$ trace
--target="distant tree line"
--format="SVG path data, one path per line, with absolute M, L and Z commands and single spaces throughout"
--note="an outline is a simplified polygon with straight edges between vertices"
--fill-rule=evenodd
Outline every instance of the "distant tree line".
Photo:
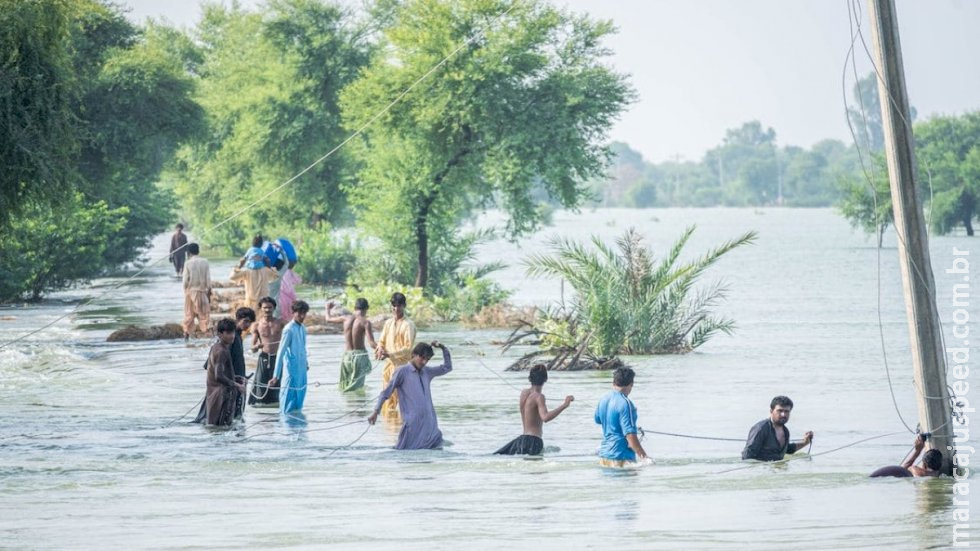
M 612 207 L 663 207 L 756 206 L 835 207 L 856 227 L 878 236 L 879 243 L 893 219 L 883 150 L 884 146 L 878 91 L 873 73 L 856 82 L 848 116 L 857 144 L 848 144 L 835 140 L 824 140 L 807 149 L 793 146 L 777 147 L 775 131 L 754 120 L 727 131 L 722 143 L 706 152 L 700 161 L 645 162 L 640 153 L 619 142 L 611 144 L 612 159 L 605 176 L 592 182 L 593 205 Z M 938 116 L 914 123 L 920 192 L 933 231 L 942 235 L 961 227 L 969 235 L 974 235 L 973 221 L 980 213 L 980 111 L 956 116 Z

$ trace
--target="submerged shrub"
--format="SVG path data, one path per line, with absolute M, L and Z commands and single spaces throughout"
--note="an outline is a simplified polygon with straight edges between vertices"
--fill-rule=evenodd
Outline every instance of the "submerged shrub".
M 748 232 L 709 251 L 693 261 L 682 263 L 678 259 L 694 230 L 693 225 L 685 231 L 659 262 L 642 243 L 642 237 L 633 227 L 626 231 L 613 249 L 594 236 L 591 247 L 566 239 L 556 238 L 550 244 L 553 255 L 532 255 L 526 262 L 528 275 L 563 278 L 574 289 L 574 297 L 568 305 L 544 313 L 533 326 L 545 348 L 564 349 L 585 347 L 594 357 L 607 357 L 617 354 L 641 354 L 686 352 L 697 348 L 718 332 L 730 334 L 734 328 L 734 320 L 713 315 L 710 310 L 724 299 L 728 287 L 720 283 L 696 290 L 695 285 L 706 269 L 731 250 L 755 241 L 756 232 Z

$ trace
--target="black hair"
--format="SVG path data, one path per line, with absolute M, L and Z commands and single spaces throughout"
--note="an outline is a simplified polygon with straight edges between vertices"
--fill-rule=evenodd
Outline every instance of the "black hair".
M 773 410 L 777 405 L 785 407 L 792 409 L 794 406 L 793 402 L 790 398 L 780 395 L 773 398 L 770 404 L 770 410 Z
M 239 321 L 246 318 L 253 322 L 257 319 L 254 310 L 249 307 L 241 307 L 236 310 L 235 315 L 235 320 Z
M 200 253 L 200 248 L 198 243 L 190 243 L 187 247 L 188 254 L 197 255 Z
M 252 246 L 255 247 L 260 247 L 262 244 L 264 240 L 262 234 L 258 234 L 253 237 L 252 242 Z
M 630 367 L 620 367 L 615 370 L 613 377 L 614 385 L 618 387 L 623 388 L 633 384 L 635 373 Z
M 234 332 L 236 328 L 234 321 L 229 318 L 223 318 L 217 322 L 216 327 L 216 333 L 225 333 Z
M 267 304 L 271 304 L 274 309 L 277 305 L 277 302 L 271 297 L 267 296 L 261 298 L 258 303 L 260 307 L 264 304 L 269 303 Z
M 432 358 L 434 354 L 434 351 L 431 345 L 427 343 L 422 342 L 415 345 L 412 352 L 413 356 L 419 356 L 428 359 Z
M 355 310 L 362 310 L 366 312 L 369 308 L 369 304 L 366 298 L 357 298 L 355 302 Z
M 528 379 L 532 385 L 543 385 L 548 379 L 547 365 L 540 363 L 531 367 L 528 377 Z
M 929 449 L 923 456 L 923 466 L 924 464 L 928 470 L 938 471 L 942 468 L 943 456 L 941 451 L 937 449 Z
M 309 305 L 305 301 L 299 300 L 292 304 L 291 308 L 292 312 L 307 313 L 309 310 Z
M 407 306 L 407 300 L 404 294 L 400 292 L 396 292 L 392 294 L 390 302 L 392 306 Z
M 184 226 L 182 223 L 177 223 L 175 227 L 177 229 L 183 230 Z

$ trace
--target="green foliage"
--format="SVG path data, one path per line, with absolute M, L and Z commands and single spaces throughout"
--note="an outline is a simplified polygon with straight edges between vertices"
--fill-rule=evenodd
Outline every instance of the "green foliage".
M 637 354 L 686 352 L 698 347 L 719 331 L 730 335 L 735 325 L 732 320 L 712 315 L 710 310 L 724 298 L 727 288 L 719 283 L 696 291 L 695 285 L 706 270 L 724 255 L 737 247 L 754 242 L 757 234 L 749 232 L 712 250 L 689 262 L 680 262 L 679 257 L 695 228 L 691 226 L 674 244 L 665 257 L 658 262 L 642 243 L 642 238 L 635 229 L 629 229 L 617 242 L 616 248 L 609 247 L 596 237 L 592 238 L 592 247 L 566 239 L 556 238 L 551 242 L 552 255 L 532 255 L 527 261 L 528 275 L 561 278 L 568 282 L 574 291 L 574 296 L 566 311 L 546 312 L 534 328 L 545 335 L 545 346 L 578 348 L 584 340 L 593 356 L 606 357 L 619 353 Z
M 345 198 L 339 186 L 349 177 L 345 147 L 285 186 L 286 182 L 341 143 L 347 134 L 341 126 L 336 96 L 366 62 L 370 49 L 349 15 L 330 4 L 314 0 L 276 0 L 256 13 L 209 3 L 197 30 L 201 44 L 200 83 L 198 99 L 207 112 L 207 132 L 202 138 L 179 152 L 177 169 L 172 176 L 177 194 L 195 222 L 213 229 L 204 240 L 236 249 L 257 231 L 287 233 L 315 227 L 322 221 L 338 223 L 347 217 Z M 218 228 L 216 224 L 240 214 Z
M 100 260 L 112 235 L 123 227 L 127 213 L 126 207 L 110 209 L 105 202 L 87 203 L 81 194 L 75 193 L 67 200 L 53 205 L 45 203 L 27 205 L 23 215 L 12 221 L 5 233 L 0 249 L 0 303 L 24 298 L 38 300 L 44 292 L 65 288 L 78 281 L 91 278 L 100 274 L 104 266 Z
M 866 233 L 877 236 L 878 247 L 882 246 L 883 235 L 887 227 L 894 223 L 894 218 L 887 169 L 883 155 L 876 155 L 868 168 L 868 172 L 860 177 L 845 178 L 840 181 L 841 197 L 836 208 L 850 223 L 852 227 L 861 229 Z
M 157 187 L 156 181 L 163 169 L 172 158 L 180 143 L 200 130 L 204 115 L 202 109 L 191 98 L 195 85 L 185 70 L 185 60 L 172 42 L 176 37 L 165 28 L 151 26 L 144 35 L 131 41 L 127 38 L 137 30 L 115 22 L 122 15 L 108 11 L 103 15 L 110 23 L 95 25 L 90 14 L 83 29 L 103 29 L 96 37 L 82 36 L 88 55 L 101 54 L 102 62 L 85 81 L 81 101 L 86 132 L 79 161 L 83 182 L 80 188 L 92 199 L 105 201 L 111 208 L 126 206 L 129 210 L 125 226 L 112 236 L 105 253 L 105 263 L 114 266 L 130 261 L 148 245 L 150 239 L 169 226 L 174 195 Z M 104 28 L 117 29 L 119 36 L 105 36 Z M 117 47 L 118 42 L 130 46 L 125 49 Z
M 919 170 L 918 177 L 919 186 L 923 193 L 933 195 L 929 209 L 933 229 L 942 234 L 948 233 L 955 227 L 962 225 L 970 236 L 974 233 L 972 220 L 980 214 L 980 143 L 980 110 L 959 116 L 937 117 L 915 125 L 916 149 Z
M 343 302 L 347 309 L 353 310 L 356 298 L 364 298 L 368 300 L 369 306 L 369 315 L 374 315 L 391 312 L 390 301 L 391 295 L 396 292 L 402 292 L 407 298 L 406 315 L 419 325 L 425 325 L 438 319 L 433 301 L 425 296 L 424 290 L 420 288 L 402 285 L 388 284 L 379 284 L 356 288 L 352 286 L 345 290 Z
M 167 225 L 172 197 L 158 189 L 155 182 L 181 140 L 194 131 L 204 113 L 190 98 L 193 86 L 185 54 L 170 48 L 175 32 L 151 25 L 145 33 L 127 21 L 117 5 L 101 0 L 0 2 L 0 126 L 7 133 L 0 142 L 0 162 L 5 167 L 0 186 L 0 227 L 22 237 L 18 243 L 0 243 L 3 254 L 11 258 L 29 257 L 27 247 L 46 247 L 50 229 L 26 219 L 31 216 L 50 221 L 55 211 L 91 222 L 102 243 L 97 249 L 77 240 L 85 258 L 83 268 L 44 259 L 48 251 L 36 252 L 45 265 L 24 275 L 26 283 L 12 283 L 5 293 L 9 297 L 26 293 L 37 299 L 46 288 L 58 289 L 135 259 L 151 238 Z M 110 232 L 105 216 L 116 216 Z M 67 228 L 76 228 L 75 220 L 63 224 Z M 68 249 L 50 248 L 63 253 Z
M 356 261 L 356 250 L 360 248 L 360 244 L 349 235 L 336 235 L 331 233 L 328 225 L 321 223 L 318 227 L 300 232 L 295 238 L 297 246 L 297 254 L 303 260 L 296 265 L 295 270 L 303 279 L 306 284 L 334 284 L 347 281 L 349 271 Z
M 18 0 L 0 0 L 0 168 L 0 230 L 5 226 L 24 204 L 40 201 L 56 201 L 64 198 L 74 177 L 74 155 L 77 150 L 76 119 L 72 108 L 75 92 L 68 41 L 70 14 L 74 3 L 68 0 L 32 1 Z
M 457 224 L 474 210 L 497 205 L 508 212 L 507 234 L 514 237 L 535 230 L 541 221 L 534 189 L 543 189 L 563 206 L 575 208 L 587 194 L 584 181 L 600 172 L 607 156 L 600 139 L 632 96 L 624 77 L 609 70 L 601 61 L 608 53 L 599 42 L 613 30 L 611 24 L 572 16 L 537 1 L 512 4 L 498 0 L 412 0 L 391 11 L 393 24 L 385 30 L 383 48 L 355 83 L 344 90 L 341 99 L 347 128 L 357 129 L 373 121 L 356 151 L 363 166 L 356 185 L 347 186 L 362 229 L 382 242 L 386 252 L 412 251 L 416 260 L 415 285 L 426 286 L 442 276 L 430 264 L 442 245 L 437 236 L 452 235 Z M 374 122 L 374 117 L 413 83 L 445 58 L 439 70 Z

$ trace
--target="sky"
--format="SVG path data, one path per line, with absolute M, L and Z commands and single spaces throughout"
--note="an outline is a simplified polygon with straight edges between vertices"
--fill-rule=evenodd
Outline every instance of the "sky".
M 650 161 L 699 160 L 706 151 L 722 142 L 726 130 L 755 119 L 776 131 L 778 145 L 808 147 L 827 137 L 851 142 L 845 111 L 845 98 L 850 103 L 855 71 L 846 60 L 851 43 L 849 0 L 552 0 L 553 4 L 614 22 L 619 31 L 605 42 L 613 52 L 607 63 L 615 70 L 629 75 L 638 97 L 610 131 L 610 140 L 626 142 Z M 980 0 L 896 0 L 908 94 L 920 120 L 934 115 L 956 115 L 980 109 L 980 17 Z M 139 22 L 148 17 L 161 18 L 181 26 L 193 26 L 200 16 L 199 0 L 124 0 L 132 19 Z M 855 51 L 857 72 L 861 77 L 873 70 L 867 53 L 859 40 Z M 857 11 L 866 44 L 872 48 L 866 5 L 862 2 Z M 259 0 L 240 0 L 245 7 L 260 4 Z

